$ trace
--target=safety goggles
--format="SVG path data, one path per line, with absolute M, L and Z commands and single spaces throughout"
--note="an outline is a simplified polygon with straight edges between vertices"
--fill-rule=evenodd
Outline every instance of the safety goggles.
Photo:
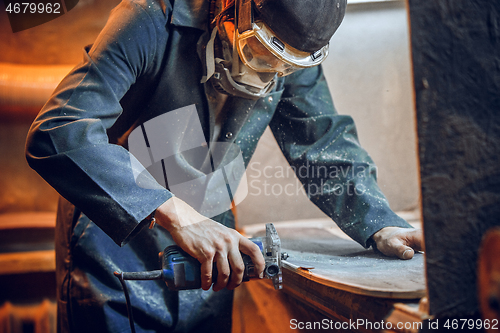
M 319 50 L 313 53 L 305 52 L 298 50 L 288 45 L 279 39 L 264 23 L 259 21 L 254 22 L 251 6 L 251 1 L 241 1 L 239 6 L 238 27 L 235 31 L 235 35 L 237 50 L 241 60 L 245 65 L 258 72 L 277 72 L 279 76 L 286 76 L 300 69 L 316 66 L 325 60 L 328 54 L 329 46 L 328 44 L 323 47 Z

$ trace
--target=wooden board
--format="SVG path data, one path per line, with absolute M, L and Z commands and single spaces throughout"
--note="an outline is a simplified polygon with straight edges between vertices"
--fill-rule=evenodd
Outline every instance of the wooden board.
M 355 294 L 374 297 L 393 299 L 416 299 L 425 296 L 426 288 L 424 270 L 424 256 L 421 252 L 416 254 L 412 260 L 402 260 L 395 258 L 390 258 L 376 253 L 372 250 L 367 250 L 346 236 L 331 220 L 322 219 L 320 220 L 307 220 L 291 222 L 274 223 L 282 243 L 282 250 L 290 255 L 289 259 L 283 262 L 283 268 L 286 272 L 283 283 L 288 284 L 285 278 L 290 273 L 303 277 L 310 281 L 319 285 Z M 245 228 L 245 233 L 256 236 L 263 235 L 262 225 Z
M 53 212 L 30 212 L 28 213 L 10 213 L 0 214 L 0 254 L 18 252 L 39 251 L 54 250 L 54 239 L 56 219 L 56 214 Z
M 15 253 L 0 253 L 0 275 L 19 274 L 42 272 L 55 272 L 55 250 L 46 250 L 44 251 L 17 252 Z
M 0 214 L 0 231 L 7 230 L 36 229 L 54 229 L 56 222 L 56 212 L 28 212 L 26 213 L 6 213 Z
M 29 212 L 27 213 L 10 213 L 0 214 L 0 275 L 21 274 L 43 272 L 55 272 L 54 232 L 56 217 L 55 212 Z

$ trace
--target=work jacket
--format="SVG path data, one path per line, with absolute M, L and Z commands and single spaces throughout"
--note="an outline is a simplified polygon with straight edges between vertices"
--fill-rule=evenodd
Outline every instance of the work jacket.
M 215 121 L 209 103 L 206 84 L 200 83 L 205 72 L 203 55 L 204 43 L 208 37 L 208 0 L 123 0 L 112 12 L 108 22 L 93 45 L 85 48 L 82 61 L 62 81 L 33 123 L 27 141 L 27 158 L 30 165 L 61 194 L 56 235 L 59 324 L 60 330 L 85 331 L 127 331 L 128 324 L 121 286 L 112 271 L 140 271 L 158 269 L 157 253 L 169 243 L 169 234 L 161 228 L 148 230 L 146 217 L 173 195 L 170 191 L 154 181 L 146 188 L 137 183 L 136 159 L 127 150 L 128 136 L 142 124 L 157 117 L 188 106 L 195 107 L 207 144 L 211 142 Z M 350 237 L 367 248 L 371 235 L 385 226 L 411 227 L 393 213 L 376 183 L 375 168 L 371 159 L 359 144 L 352 117 L 336 113 L 321 66 L 316 66 L 279 79 L 269 96 L 256 101 L 229 96 L 221 112 L 224 116 L 217 141 L 232 143 L 239 147 L 243 161 L 247 166 L 266 127 L 270 127 L 285 157 L 297 173 L 312 202 L 335 221 Z M 218 298 L 210 291 L 169 292 L 162 281 L 129 282 L 136 323 L 139 330 L 211 331 L 207 323 L 200 329 L 203 318 L 230 318 L 231 297 L 228 291 L 219 292 Z M 230 320 L 212 321 L 216 331 L 230 330 Z M 223 214 L 213 218 L 228 226 L 234 225 L 230 214 Z M 311 175 L 311 170 L 328 170 L 328 176 Z

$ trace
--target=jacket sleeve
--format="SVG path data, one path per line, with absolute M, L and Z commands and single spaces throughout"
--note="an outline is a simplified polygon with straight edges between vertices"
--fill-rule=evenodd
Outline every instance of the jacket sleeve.
M 26 146 L 26 154 L 29 165 L 34 169 L 65 198 L 76 206 L 93 221 L 119 245 L 123 245 L 131 235 L 138 231 L 140 223 L 155 209 L 173 195 L 148 176 L 149 186 L 141 186 L 136 183 L 136 175 L 144 170 L 140 164 L 124 147 L 109 143 L 107 131 L 122 113 L 120 100 L 139 77 L 146 74 L 155 61 L 158 25 L 144 9 L 135 3 L 123 0 L 112 12 L 107 24 L 92 47 L 85 49 L 83 62 L 76 66 L 62 81 L 34 121 L 29 131 Z
M 370 237 L 379 230 L 386 226 L 411 227 L 407 222 L 396 215 L 390 208 L 388 202 L 376 183 L 376 168 L 372 160 L 359 143 L 354 122 L 350 116 L 337 115 L 321 66 L 299 71 L 286 78 L 282 98 L 270 126 L 282 151 L 301 182 L 310 200 L 337 223 L 344 232 L 367 249 L 371 244 Z

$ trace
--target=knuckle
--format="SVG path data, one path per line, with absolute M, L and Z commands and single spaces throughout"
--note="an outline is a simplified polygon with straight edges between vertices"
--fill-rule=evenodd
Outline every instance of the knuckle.
M 255 244 L 253 244 L 254 246 L 252 251 L 254 255 L 259 257 L 260 258 L 262 257 L 263 259 L 262 253 L 259 247 Z
M 222 237 L 223 242 L 226 244 L 231 244 L 235 241 L 234 240 L 233 236 L 229 233 L 224 233 Z
M 250 246 L 250 250 L 253 255 L 258 255 L 256 254 L 260 253 L 260 248 L 254 243 L 253 242 Z
M 206 259 L 212 259 L 215 255 L 215 250 L 212 248 L 208 247 L 204 247 L 201 251 Z
M 224 252 L 226 247 L 225 243 L 219 241 L 214 243 L 214 252 L 217 253 Z
M 235 274 L 239 274 L 238 275 L 243 273 L 244 271 L 244 265 L 242 264 L 237 264 L 239 265 L 235 265 L 232 269 Z
M 228 279 L 230 275 L 230 274 L 229 270 L 224 270 L 219 272 L 219 277 L 220 277 L 224 280 Z

